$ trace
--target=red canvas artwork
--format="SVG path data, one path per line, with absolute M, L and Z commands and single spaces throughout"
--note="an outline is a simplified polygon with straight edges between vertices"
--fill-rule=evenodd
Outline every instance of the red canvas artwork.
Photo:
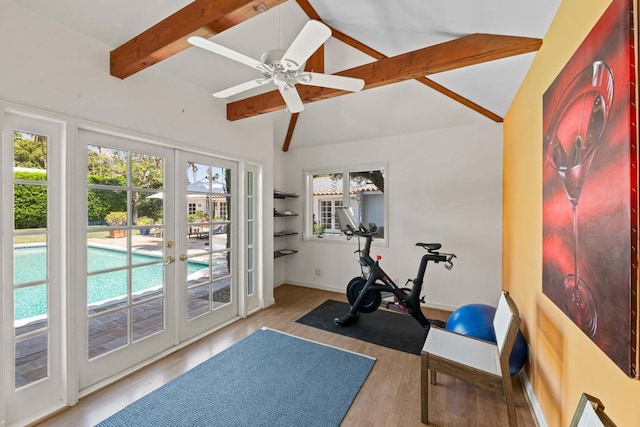
M 630 377 L 637 377 L 637 242 L 637 200 L 638 174 L 637 170 L 635 88 L 636 76 L 631 0 L 614 0 L 544 94 L 543 107 L 543 292 Z

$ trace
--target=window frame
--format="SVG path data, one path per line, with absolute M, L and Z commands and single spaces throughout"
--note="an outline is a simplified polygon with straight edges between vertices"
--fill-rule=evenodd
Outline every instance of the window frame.
M 338 221 L 336 217 L 336 207 L 343 206 L 343 199 L 339 197 L 332 197 L 328 198 L 317 198 L 318 206 L 318 210 L 319 216 L 315 219 L 320 223 L 325 224 L 325 230 L 330 230 L 331 232 L 335 232 L 339 231 L 338 225 Z M 325 214 L 325 208 L 328 203 L 329 216 L 328 217 L 330 223 L 330 227 L 326 227 Z
M 347 242 L 345 234 L 331 233 L 323 234 L 321 239 L 318 235 L 313 235 L 313 220 L 315 209 L 314 203 L 320 205 L 319 200 L 314 201 L 313 190 L 313 178 L 315 175 L 341 173 L 343 177 L 342 182 L 342 196 L 326 196 L 326 200 L 335 200 L 341 197 L 342 206 L 351 206 L 350 183 L 349 177 L 350 173 L 359 172 L 370 170 L 382 170 L 384 174 L 383 206 L 384 224 L 376 224 L 380 227 L 384 227 L 384 238 L 378 237 L 374 239 L 374 244 L 380 244 L 388 247 L 389 231 L 389 166 L 388 162 L 377 162 L 374 163 L 351 165 L 330 168 L 308 169 L 303 170 L 304 178 L 304 193 L 305 201 L 304 209 L 303 240 L 317 242 Z M 333 202 L 331 206 L 336 206 Z

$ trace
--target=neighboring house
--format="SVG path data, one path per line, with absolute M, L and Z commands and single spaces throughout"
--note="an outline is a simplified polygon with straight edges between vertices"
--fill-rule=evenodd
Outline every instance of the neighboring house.
M 225 185 L 217 181 L 213 181 L 210 188 L 208 176 L 201 179 L 188 185 L 187 190 L 188 191 L 187 214 L 192 215 L 200 211 L 205 214 L 210 212 L 209 199 L 210 195 L 213 205 L 213 220 L 227 218 L 227 203 Z
M 313 211 L 314 223 L 322 224 L 325 233 L 341 233 L 337 218 L 335 207 L 344 206 L 343 187 L 343 181 L 341 176 L 319 176 L 313 176 Z M 349 205 L 353 211 L 355 218 L 364 224 L 374 223 L 380 228 L 384 226 L 384 194 L 375 184 L 368 182 L 351 182 L 349 190 Z

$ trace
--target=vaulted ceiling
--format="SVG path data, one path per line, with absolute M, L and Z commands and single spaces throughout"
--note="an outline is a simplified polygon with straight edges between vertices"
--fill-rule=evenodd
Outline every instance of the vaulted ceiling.
M 211 102 L 227 102 L 227 118 L 231 120 L 249 120 L 258 113 L 274 122 L 274 145 L 283 149 L 345 142 L 491 121 L 500 122 L 525 74 L 559 5 L 560 0 L 487 0 L 480 2 L 472 0 L 403 0 L 396 2 L 361 0 L 166 0 L 91 0 L 15 0 L 26 6 L 109 46 L 111 51 L 110 73 L 120 79 L 135 75 L 142 76 L 151 68 L 170 73 L 212 93 L 262 76 L 255 69 L 189 45 L 185 39 L 191 35 L 199 35 L 256 59 L 270 49 L 288 47 L 308 19 L 318 19 L 332 28 L 333 36 L 308 62 L 306 68 L 365 79 L 365 91 L 354 93 L 297 85 L 306 110 L 293 115 L 284 109 L 284 102 L 273 86 L 261 87 L 226 100 L 212 98 Z

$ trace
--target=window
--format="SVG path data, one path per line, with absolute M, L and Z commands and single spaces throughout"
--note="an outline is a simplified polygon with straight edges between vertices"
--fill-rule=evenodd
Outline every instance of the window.
M 217 204 L 216 220 L 217 219 L 226 219 L 228 211 L 227 210 L 227 203 L 224 201 L 222 201 Z
M 325 232 L 331 232 L 340 233 L 340 226 L 338 222 L 335 207 L 344 205 L 341 199 L 339 200 L 320 200 L 319 213 L 319 222 L 321 226 L 320 228 Z
M 378 229 L 377 238 L 386 238 L 385 229 L 387 214 L 387 206 L 385 188 L 386 166 L 377 165 L 373 167 L 356 167 L 325 171 L 306 171 L 307 189 L 307 204 L 305 236 L 310 238 L 325 237 L 338 237 L 342 236 L 335 209 L 340 206 L 349 206 L 353 211 L 357 221 L 368 226 L 375 224 Z
M 197 210 L 196 205 L 195 203 L 188 203 L 188 215 L 193 215 L 195 214 Z

